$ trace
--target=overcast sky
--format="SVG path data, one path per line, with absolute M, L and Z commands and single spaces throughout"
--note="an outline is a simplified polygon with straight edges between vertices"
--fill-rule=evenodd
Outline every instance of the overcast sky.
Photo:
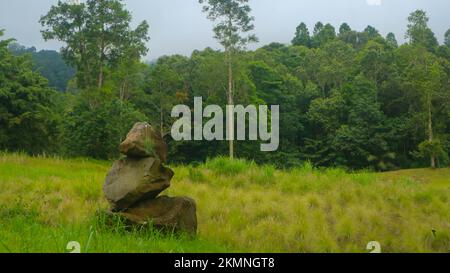
M 301 22 L 305 22 L 312 32 L 314 24 L 319 20 L 325 23 L 329 22 L 338 29 L 341 22 L 347 22 L 353 29 L 362 30 L 369 24 L 376 27 L 383 35 L 391 31 L 395 33 L 399 41 L 402 43 L 406 29 L 408 14 L 417 9 L 424 9 L 430 18 L 429 24 L 439 40 L 442 41 L 445 31 L 450 28 L 450 0 L 250 0 L 250 4 L 253 9 L 252 13 L 255 18 L 255 31 L 261 42 L 251 48 L 274 42 L 288 43 L 292 39 L 297 25 Z M 143 20 L 147 20 L 150 25 L 150 32 L 151 40 L 148 45 L 150 51 L 146 59 L 151 60 L 163 55 L 178 54 L 189 55 L 195 49 L 203 49 L 208 46 L 215 48 L 220 48 L 212 37 L 212 23 L 206 19 L 197 0 L 125 0 L 126 8 L 132 12 L 134 25 Z M 59 49 L 60 44 L 52 41 L 44 42 L 41 37 L 40 32 L 39 18 L 48 11 L 51 5 L 55 4 L 58 0 L 0 0 L 0 29 L 6 29 L 6 37 L 15 37 L 18 42 L 27 46 L 34 46 L 39 49 Z

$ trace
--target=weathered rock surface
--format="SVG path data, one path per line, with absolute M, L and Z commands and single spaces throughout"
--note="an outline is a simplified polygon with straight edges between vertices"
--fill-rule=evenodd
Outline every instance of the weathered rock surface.
M 173 171 L 163 165 L 167 158 L 167 146 L 160 134 L 153 129 L 149 123 L 135 123 L 124 142 L 119 147 L 122 154 L 126 155 L 126 158 L 116 161 L 107 176 L 103 189 L 106 198 L 110 204 L 111 209 L 106 214 L 113 216 L 118 216 L 125 219 L 128 226 L 152 225 L 158 229 L 171 232 L 181 232 L 196 235 L 197 226 L 196 205 L 194 200 L 187 197 L 177 197 L 157 196 L 170 186 L 170 182 L 174 175 Z
M 130 158 L 125 158 L 116 162 L 107 176 L 103 189 L 106 198 L 110 204 L 112 211 L 121 211 L 129 208 L 140 200 L 153 199 L 170 186 L 170 181 L 174 174 L 172 170 L 163 166 L 160 160 L 155 158 L 144 158 L 140 159 Z
M 145 122 L 141 122 L 134 125 L 134 126 L 128 134 L 126 139 L 120 144 L 120 152 L 125 155 L 136 158 L 157 157 L 163 162 L 166 162 L 167 158 L 168 149 L 166 143 L 158 132 L 154 130 L 152 126 Z
M 171 232 L 182 232 L 194 235 L 196 234 L 197 227 L 196 204 L 193 199 L 186 197 L 173 197 L 161 196 L 155 199 L 145 200 L 122 212 L 116 214 L 123 217 L 132 225 L 147 225 L 152 224 L 155 228 Z

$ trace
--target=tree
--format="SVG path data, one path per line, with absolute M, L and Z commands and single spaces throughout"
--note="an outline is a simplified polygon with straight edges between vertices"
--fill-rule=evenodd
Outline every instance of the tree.
M 312 132 L 305 137 L 305 142 L 302 148 L 301 148 L 305 158 L 320 166 L 328 166 L 333 165 L 336 158 L 336 154 L 332 149 L 332 144 L 334 136 L 344 118 L 345 102 L 341 92 L 335 91 L 328 97 L 320 97 L 315 99 L 311 102 L 306 116 L 308 121 L 306 131 Z
M 177 95 L 184 91 L 183 89 L 184 85 L 184 81 L 181 75 L 176 72 L 170 65 L 164 62 L 164 59 L 160 59 L 157 65 L 150 71 L 149 87 L 150 87 L 148 99 L 152 104 L 150 109 L 154 109 L 157 114 L 152 117 L 154 119 L 153 124 L 158 124 L 161 136 L 164 138 L 170 131 L 170 112 L 173 107 L 182 102 L 177 100 Z
M 351 30 L 350 26 L 346 23 L 345 23 L 341 24 L 341 25 L 339 29 L 339 36 L 342 36 L 351 31 Z
M 22 56 L 15 56 L 8 50 L 8 46 L 13 40 L 10 39 L 6 40 L 0 40 L 0 150 L 23 151 L 33 154 L 37 154 L 45 152 L 50 153 L 57 151 L 57 141 L 59 116 L 55 106 L 56 106 L 55 100 L 58 94 L 57 92 L 48 87 L 48 81 L 37 72 L 33 71 L 32 63 L 28 55 Z M 0 29 L 0 37 L 4 34 Z
M 425 47 L 415 47 L 409 49 L 407 53 L 409 58 L 409 65 L 406 70 L 406 76 L 408 80 L 408 84 L 412 90 L 414 90 L 421 108 L 418 114 L 418 119 L 424 124 L 424 128 L 426 133 L 427 139 L 418 146 L 422 152 L 427 151 L 430 159 L 430 166 L 435 169 L 438 154 L 434 152 L 439 145 L 436 144 L 441 142 L 435 137 L 436 113 L 438 108 L 437 105 L 441 103 L 445 104 L 449 97 L 445 95 L 445 89 L 442 84 L 445 73 L 437 58 L 431 53 L 426 51 Z M 429 147 L 435 147 L 432 149 Z
M 295 45 L 299 45 L 307 47 L 310 47 L 311 43 L 311 39 L 309 31 L 305 23 L 301 23 L 296 29 L 296 31 L 294 39 L 292 40 L 292 44 Z
M 54 88 L 62 92 L 66 91 L 68 82 L 72 79 L 75 74 L 75 70 L 64 62 L 60 53 L 56 51 L 52 50 L 46 50 L 36 51 L 35 47 L 27 48 L 15 43 L 10 44 L 9 48 L 14 55 L 19 55 L 30 54 L 33 62 L 33 69 L 41 73 L 49 82 L 49 86 Z
M 325 26 L 320 22 L 318 22 L 315 27 L 314 32 L 313 39 L 312 37 L 314 47 L 320 47 L 331 41 L 332 41 L 336 38 L 336 34 L 335 29 L 331 24 L 326 24 Z
M 445 35 L 445 39 L 444 44 L 448 47 L 450 47 L 450 29 L 446 31 Z
M 329 94 L 332 89 L 339 87 L 346 82 L 354 69 L 355 56 L 355 52 L 352 47 L 338 40 L 326 44 L 321 48 L 315 52 L 315 54 L 311 57 L 315 59 L 316 64 L 312 64 L 314 70 L 312 70 L 314 74 L 313 76 L 325 95 Z
M 273 158 L 274 162 L 285 160 L 286 166 L 292 165 L 294 161 L 299 161 L 299 155 L 292 150 L 292 147 L 297 145 L 299 141 L 299 137 L 303 128 L 301 120 L 305 116 L 302 116 L 301 100 L 302 96 L 307 97 L 303 92 L 303 87 L 301 81 L 288 72 L 284 66 L 279 64 L 271 64 L 271 59 L 275 55 L 268 55 L 267 59 L 250 62 L 248 65 L 250 77 L 256 88 L 257 92 L 257 98 L 263 100 L 263 104 L 272 105 L 276 104 L 284 106 L 280 110 L 280 134 L 283 135 L 277 155 L 269 155 L 265 154 L 260 158 Z M 255 147 L 247 152 L 250 157 L 254 152 Z M 303 115 L 307 110 L 303 109 Z
M 345 115 L 346 115 L 345 121 L 335 133 L 333 140 L 333 148 L 336 152 L 337 159 L 344 161 L 338 162 L 345 166 L 354 166 L 358 168 L 372 167 L 384 171 L 389 168 L 389 160 L 396 156 L 390 152 L 384 130 L 384 124 L 385 118 L 382 112 L 378 101 L 377 90 L 374 82 L 369 80 L 362 75 L 358 75 L 349 83 L 342 88 L 342 92 L 346 107 Z
M 425 47 L 427 50 L 432 51 L 438 46 L 438 42 L 432 30 L 428 27 L 428 23 L 429 19 L 426 14 L 423 10 L 417 10 L 414 12 L 412 12 L 408 18 L 409 23 L 407 27 L 407 32 L 405 37 L 410 40 L 411 45 L 419 45 Z
M 313 35 L 313 36 L 317 36 L 323 29 L 324 27 L 323 23 L 319 21 L 319 22 L 316 23 L 314 28 Z
M 148 51 L 144 44 L 148 39 L 148 24 L 144 21 L 133 30 L 130 26 L 131 14 L 125 9 L 121 0 L 87 0 L 86 3 L 74 4 L 59 1 L 46 15 L 41 17 L 40 22 L 43 27 L 42 33 L 44 40 L 59 40 L 65 44 L 61 51 L 66 62 L 77 69 L 78 84 L 80 88 L 102 88 L 105 80 L 105 69 L 115 67 L 121 58 L 129 58 L 126 54 L 131 46 L 140 57 Z
M 360 64 L 360 69 L 366 78 L 371 80 L 375 82 L 379 88 L 390 76 L 393 72 L 392 60 L 394 59 L 393 54 L 391 50 L 387 50 L 385 45 L 379 43 L 375 40 L 370 40 L 366 45 L 366 46 L 359 51 L 357 59 Z
M 368 41 L 368 37 L 367 33 L 363 32 L 359 32 L 357 31 L 351 30 L 347 23 L 345 23 L 341 25 L 339 33 L 338 38 L 342 41 L 353 46 L 353 48 L 358 49 L 362 48 Z
M 397 48 L 398 47 L 398 43 L 394 33 L 391 32 L 387 34 L 386 38 L 386 42 L 389 46 L 393 48 Z
M 116 97 L 118 97 L 120 101 L 133 101 L 137 97 L 142 95 L 144 83 L 145 73 L 148 66 L 140 61 L 139 59 L 133 58 L 122 58 L 116 67 L 111 73 L 111 80 L 107 82 L 114 89 Z
M 428 140 L 421 142 L 418 147 L 418 151 L 411 153 L 415 156 L 421 158 L 430 158 L 431 160 L 431 167 L 434 168 L 438 165 L 436 161 L 440 158 L 446 158 L 447 156 L 445 151 L 444 146 L 440 140 L 436 139 L 437 140 L 431 140 L 433 141 Z
M 374 39 L 378 37 L 380 37 L 379 31 L 375 28 L 374 27 L 369 25 L 369 26 L 366 27 L 364 31 L 367 35 L 369 39 L 369 40 Z
M 67 110 L 64 116 L 63 127 L 63 140 L 65 144 L 64 154 L 71 156 L 77 156 L 90 157 L 98 159 L 113 159 L 119 156 L 118 146 L 124 139 L 127 133 L 134 124 L 141 121 L 146 120 L 145 116 L 134 108 L 130 103 L 121 101 L 116 98 L 112 98 L 104 97 L 103 103 L 94 109 L 91 109 L 88 101 L 82 97 L 77 97 L 73 108 Z
M 253 21 L 254 19 L 250 14 L 251 10 L 250 6 L 247 4 L 249 0 L 199 0 L 199 4 L 203 4 L 203 12 L 207 13 L 209 19 L 217 23 L 214 28 L 215 37 L 224 48 L 227 56 L 228 74 L 228 105 L 234 105 L 233 90 L 233 54 L 240 50 L 244 49 L 248 43 L 257 42 L 257 37 L 253 34 L 246 34 L 254 29 Z M 228 122 L 228 133 L 230 158 L 234 158 L 234 117 L 233 113 L 229 113 Z

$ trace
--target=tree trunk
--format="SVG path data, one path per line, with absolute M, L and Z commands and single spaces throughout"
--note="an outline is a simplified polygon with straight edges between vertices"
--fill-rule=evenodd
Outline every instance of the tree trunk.
M 125 96 L 125 83 L 122 83 L 121 87 L 120 88 L 120 94 L 119 92 L 120 101 L 123 101 Z
M 228 120 L 228 125 L 229 131 L 228 129 L 229 149 L 229 153 L 230 159 L 234 159 L 234 113 L 230 111 L 227 111 L 228 115 L 229 115 Z M 233 92 L 233 75 L 232 64 L 231 53 L 232 52 L 228 51 L 228 105 L 234 105 Z
M 430 143 L 431 145 L 434 139 L 433 133 L 432 114 L 432 96 L 431 94 L 432 90 L 428 90 L 426 99 L 428 116 L 428 139 Z M 433 151 L 432 151 L 430 155 L 430 164 L 431 168 L 436 168 L 436 156 Z M 428 65 L 425 59 L 425 67 L 426 75 L 428 75 Z
M 100 64 L 100 69 L 98 79 L 98 88 L 101 89 L 103 85 L 103 61 L 101 61 Z
M 105 37 L 104 39 L 105 27 L 103 23 L 102 28 L 101 40 L 100 53 L 100 63 L 98 79 L 98 88 L 101 89 L 103 85 L 104 77 L 104 71 L 103 65 L 104 67 L 105 49 Z
M 428 130 L 429 142 L 432 143 L 434 139 L 433 132 L 432 121 L 432 117 L 431 100 L 430 95 L 428 95 L 428 102 L 427 100 L 428 108 Z M 430 156 L 430 160 L 431 168 L 436 168 L 436 156 L 433 151 L 433 153 Z
M 163 108 L 161 104 L 160 113 L 160 134 L 163 139 L 164 137 L 164 119 Z

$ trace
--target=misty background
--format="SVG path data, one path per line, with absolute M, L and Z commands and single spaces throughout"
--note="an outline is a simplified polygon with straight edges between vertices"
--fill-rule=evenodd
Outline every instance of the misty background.
M 312 34 L 315 22 L 331 23 L 338 30 L 341 23 L 346 22 L 354 29 L 361 31 L 369 24 L 378 29 L 383 36 L 392 30 L 400 43 L 404 42 L 408 15 L 416 9 L 424 9 L 430 18 L 429 25 L 441 43 L 445 32 L 450 26 L 449 12 L 450 8 L 450 1 L 446 0 L 250 0 L 252 14 L 255 18 L 255 30 L 260 42 L 250 47 L 252 49 L 273 42 L 289 43 L 294 35 L 296 26 L 301 22 L 306 22 Z M 208 46 L 216 49 L 221 48 L 213 37 L 212 24 L 202 12 L 201 6 L 197 0 L 124 0 L 126 8 L 132 12 L 134 26 L 143 20 L 147 20 L 150 25 L 149 34 L 151 38 L 148 44 L 149 52 L 146 59 L 153 60 L 163 55 L 181 54 L 189 56 L 194 49 L 203 49 Z M 0 29 L 6 29 L 5 38 L 16 38 L 17 42 L 26 46 L 35 46 L 38 50 L 45 49 L 59 49 L 61 45 L 55 41 L 44 42 L 40 33 L 41 26 L 38 22 L 40 16 L 44 15 L 57 0 L 0 0 Z

